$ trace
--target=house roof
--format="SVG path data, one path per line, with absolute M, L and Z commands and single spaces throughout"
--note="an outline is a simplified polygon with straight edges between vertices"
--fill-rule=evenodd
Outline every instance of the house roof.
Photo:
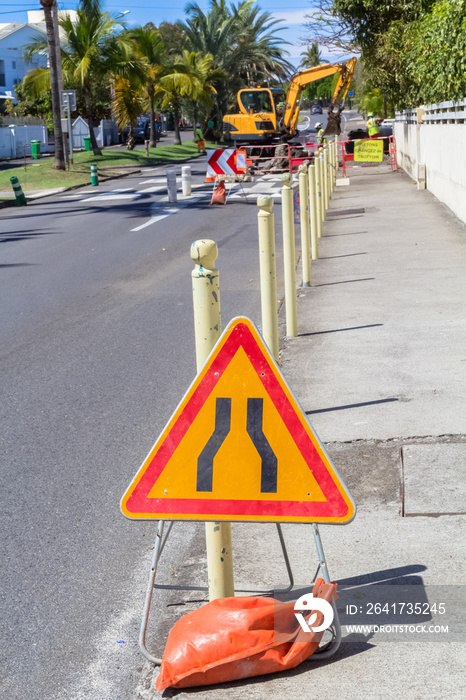
M 45 24 L 20 23 L 14 22 L 13 23 L 0 25 L 0 41 L 11 34 L 25 27 L 29 27 L 45 34 L 46 33 Z

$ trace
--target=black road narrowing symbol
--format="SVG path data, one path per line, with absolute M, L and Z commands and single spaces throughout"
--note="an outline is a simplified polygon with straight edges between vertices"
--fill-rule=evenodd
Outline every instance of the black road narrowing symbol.
M 231 398 L 216 398 L 216 405 L 215 427 L 212 435 L 198 458 L 197 473 L 197 491 L 212 492 L 213 470 L 213 462 L 214 458 L 224 441 L 230 431 L 231 421 Z
M 261 459 L 261 493 L 277 493 L 277 478 L 278 460 L 263 432 L 263 398 L 247 398 L 247 416 L 246 429 Z M 197 491 L 212 492 L 214 459 L 224 441 L 231 429 L 231 398 L 216 398 L 215 428 L 213 433 L 198 458 L 197 469 Z
M 277 493 L 277 469 L 278 463 L 277 458 L 266 438 L 263 432 L 263 398 L 248 398 L 247 403 L 247 431 L 255 447 L 261 458 L 261 493 Z

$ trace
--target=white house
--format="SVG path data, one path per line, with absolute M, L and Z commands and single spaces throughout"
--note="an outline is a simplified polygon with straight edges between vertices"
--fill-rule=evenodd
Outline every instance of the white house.
M 47 56 L 35 55 L 30 63 L 26 63 L 23 58 L 23 48 L 39 35 L 46 38 L 46 31 L 44 14 L 43 10 L 27 12 L 28 23 L 20 23 L 16 22 L 5 24 L 0 24 L 0 103 L 8 97 L 15 98 L 15 86 L 22 82 L 28 71 L 40 67 L 46 67 L 48 63 Z M 58 14 L 70 15 L 74 21 L 76 17 L 76 12 L 72 10 L 66 10 Z
M 21 83 L 28 71 L 40 67 L 47 66 L 47 57 L 35 55 L 29 64 L 24 61 L 23 55 L 24 46 L 30 42 L 39 35 L 45 36 L 45 23 L 34 24 L 30 23 L 22 24 L 17 22 L 8 24 L 0 24 L 0 100 L 10 97 L 14 99 L 16 85 Z

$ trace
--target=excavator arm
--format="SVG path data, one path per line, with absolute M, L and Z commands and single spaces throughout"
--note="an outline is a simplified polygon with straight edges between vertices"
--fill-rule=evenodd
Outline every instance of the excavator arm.
M 343 110 L 343 103 L 334 114 L 333 108 L 338 100 L 344 101 L 348 93 L 354 71 L 356 60 L 356 58 L 352 58 L 345 64 L 345 68 L 341 71 L 330 103 L 328 107 L 328 116 L 327 123 L 323 136 L 334 135 L 339 135 L 341 132 L 341 113 Z
M 331 106 L 333 106 L 339 97 L 344 99 L 349 89 L 355 66 L 356 58 L 352 58 L 348 61 L 334 64 L 325 64 L 313 67 L 296 73 L 292 78 L 288 89 L 286 101 L 286 107 L 284 117 L 284 126 L 292 136 L 295 132 L 299 114 L 299 99 L 304 88 L 310 83 L 333 74 L 339 73 L 339 78 L 332 97 Z

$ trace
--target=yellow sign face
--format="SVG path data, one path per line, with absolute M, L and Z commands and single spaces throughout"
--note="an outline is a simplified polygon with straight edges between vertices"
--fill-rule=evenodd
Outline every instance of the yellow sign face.
M 359 162 L 383 162 L 383 139 L 372 140 L 358 140 L 354 142 L 354 161 Z
M 277 366 L 251 322 L 246 319 L 234 319 L 226 330 L 149 455 L 122 500 L 122 511 L 127 517 L 141 519 L 318 522 L 348 522 L 354 515 L 354 504 L 286 384 Z

